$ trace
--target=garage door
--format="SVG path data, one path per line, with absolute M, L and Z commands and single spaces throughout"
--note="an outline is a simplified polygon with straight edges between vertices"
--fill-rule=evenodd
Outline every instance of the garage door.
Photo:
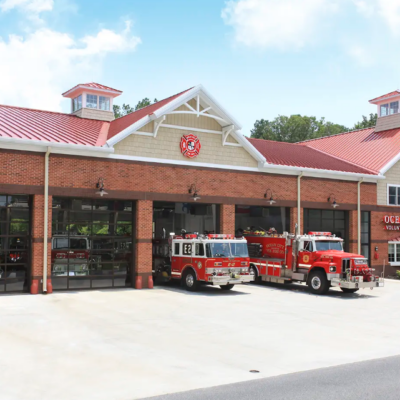
M 29 290 L 30 252 L 30 234 L 31 228 L 30 223 L 31 219 L 30 212 L 30 206 L 31 200 L 29 196 L 21 195 L 0 195 L 0 293 L 9 292 L 21 292 Z
M 94 199 L 64 198 L 53 198 L 52 211 L 52 279 L 53 289 L 92 289 L 131 286 L 131 271 L 133 271 L 133 203 L 129 201 Z
M 344 249 L 348 252 L 348 236 L 349 232 L 348 219 L 348 211 L 339 210 L 330 210 L 308 209 L 304 209 L 304 220 L 305 232 L 314 231 L 325 231 L 330 232 L 335 235 L 344 239 Z

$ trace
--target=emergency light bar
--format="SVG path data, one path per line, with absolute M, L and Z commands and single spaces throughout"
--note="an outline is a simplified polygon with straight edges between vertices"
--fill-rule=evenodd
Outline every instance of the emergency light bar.
M 209 234 L 207 235 L 209 239 L 234 239 L 234 235 L 232 234 Z
M 308 235 L 321 236 L 332 236 L 332 233 L 330 232 L 318 232 L 312 231 L 308 233 Z

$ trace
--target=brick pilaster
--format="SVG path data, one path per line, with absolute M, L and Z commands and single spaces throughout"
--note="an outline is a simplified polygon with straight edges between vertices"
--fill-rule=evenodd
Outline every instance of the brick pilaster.
M 349 211 L 349 238 L 347 239 L 349 242 L 349 252 L 352 253 L 358 253 L 358 214 L 356 210 L 351 210 L 353 211 Z
M 32 210 L 32 250 L 31 273 L 31 280 L 36 278 L 39 282 L 39 288 L 42 289 L 43 269 L 43 258 L 44 240 L 47 240 L 48 244 L 47 249 L 47 273 L 48 279 L 51 279 L 51 234 L 52 210 L 51 206 L 52 202 L 52 196 L 49 196 L 48 228 L 48 235 L 46 239 L 44 237 L 44 195 L 33 195 Z
M 136 203 L 136 241 L 135 264 L 134 279 L 135 277 L 135 287 L 138 288 L 137 281 L 138 283 L 137 277 L 142 277 L 142 288 L 148 288 L 148 280 L 152 275 L 152 232 L 153 210 L 153 202 L 149 200 L 138 200 Z
M 218 233 L 229 234 L 235 234 L 235 205 L 229 205 L 224 204 L 220 205 L 220 232 Z
M 290 233 L 296 233 L 296 229 L 295 226 L 298 222 L 298 208 L 296 207 L 290 209 Z M 301 223 L 300 221 L 300 229 L 298 230 L 299 234 L 303 234 L 304 233 L 303 229 L 304 225 L 304 220 L 303 222 L 304 216 L 304 210 L 302 207 L 300 210 Z

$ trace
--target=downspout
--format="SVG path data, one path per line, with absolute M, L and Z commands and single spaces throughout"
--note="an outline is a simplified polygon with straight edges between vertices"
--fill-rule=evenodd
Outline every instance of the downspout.
M 302 171 L 298 177 L 297 184 L 298 189 L 297 208 L 298 214 L 297 218 L 298 232 L 299 236 L 301 233 L 300 229 L 301 227 L 301 187 L 300 181 L 303 176 L 303 172 Z
M 358 183 L 358 200 L 357 204 L 358 226 L 358 235 L 357 246 L 358 244 L 357 253 L 360 254 L 361 254 L 361 183 L 363 182 L 364 178 L 362 178 Z
M 49 173 L 49 156 L 51 151 L 51 147 L 48 147 L 45 156 L 45 170 L 44 193 L 44 235 L 43 242 L 44 240 L 43 253 L 43 292 L 46 293 L 47 291 L 47 266 L 48 254 L 47 256 L 48 248 L 48 208 L 49 210 L 48 203 L 48 195 Z

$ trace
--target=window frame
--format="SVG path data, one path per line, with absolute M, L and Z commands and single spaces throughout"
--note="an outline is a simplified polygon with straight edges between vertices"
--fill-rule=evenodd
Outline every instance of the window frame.
M 86 102 L 85 104 L 86 108 L 93 109 L 99 109 L 99 96 L 96 94 L 86 93 Z M 96 97 L 96 107 L 88 107 L 88 103 L 94 104 L 94 102 L 89 102 L 88 99 L 89 95 L 90 96 Z
M 394 266 L 400 266 L 400 255 L 398 258 L 397 255 L 397 251 L 398 253 L 397 246 L 400 246 L 400 242 L 393 241 L 389 241 L 388 244 L 388 261 L 389 265 Z M 392 262 L 389 261 L 389 245 L 392 245 L 390 244 L 394 245 L 394 261 Z
M 104 111 L 110 111 L 111 105 L 111 98 L 106 96 L 98 96 L 98 109 Z M 105 104 L 109 103 L 108 104 L 108 108 L 101 108 L 101 99 L 105 99 Z
M 400 203 L 398 202 L 400 187 L 400 185 L 393 184 L 389 184 L 388 182 L 387 187 L 387 205 L 390 206 L 395 207 L 399 207 L 400 205 Z M 390 204 L 389 199 L 389 191 L 390 187 L 395 187 L 396 189 L 396 204 Z
M 72 99 L 72 108 L 73 112 L 75 112 L 81 110 L 83 107 L 83 98 L 81 93 L 80 95 L 79 95 Z M 75 107 L 75 100 L 77 105 L 78 104 L 79 104 L 78 100 L 80 97 L 80 106 L 76 108 Z

